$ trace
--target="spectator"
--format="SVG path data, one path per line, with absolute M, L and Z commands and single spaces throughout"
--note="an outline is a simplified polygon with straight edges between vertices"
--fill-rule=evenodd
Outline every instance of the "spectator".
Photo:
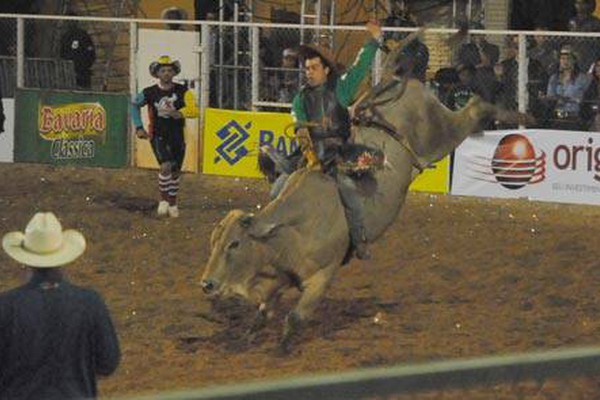
M 589 74 L 590 76 L 590 83 L 584 95 L 581 110 L 581 118 L 585 129 L 591 131 L 600 132 L 600 58 L 595 61 Z
M 456 69 L 457 75 L 458 73 L 459 82 L 450 94 L 448 101 L 448 107 L 452 110 L 456 111 L 464 107 L 473 95 L 475 95 L 477 91 L 476 74 L 476 68 L 471 64 L 460 64 Z
M 474 43 L 470 42 L 468 43 L 464 43 L 459 47 L 455 61 L 455 65 L 478 65 L 481 63 L 480 52 L 478 46 Z
M 558 129 L 578 130 L 582 129 L 582 125 L 579 114 L 583 96 L 589 84 L 589 79 L 585 74 L 581 73 L 577 63 L 577 59 L 572 49 L 568 44 L 561 48 L 559 62 L 559 72 L 553 75 L 549 80 L 546 100 L 551 102 L 551 108 L 554 118 L 554 127 Z
M 500 62 L 497 73 L 501 86 L 501 92 L 499 95 L 499 102 L 503 108 L 510 110 L 516 110 L 518 107 L 517 99 L 518 71 L 518 64 L 517 60 L 518 52 L 518 45 L 517 36 L 508 36 L 505 41 L 505 50 L 506 58 Z
M 95 46 L 91 37 L 83 28 L 79 27 L 77 20 L 68 20 L 66 23 L 66 28 L 60 40 L 60 56 L 61 58 L 73 61 L 74 65 L 77 87 L 84 89 L 90 89 L 92 73 L 91 68 L 96 59 Z M 70 16 L 76 16 L 73 12 L 66 14 Z
M 0 295 L 0 390 L 0 399 L 88 399 L 97 397 L 96 375 L 109 375 L 114 372 L 120 361 L 119 343 L 108 310 L 101 297 L 94 290 L 81 288 L 69 282 L 63 275 L 60 267 L 75 260 L 85 251 L 86 242 L 82 234 L 74 230 L 64 230 L 53 213 L 37 213 L 28 224 L 24 232 L 12 232 L 5 235 L 2 242 L 5 252 L 18 262 L 27 266 L 31 275 L 28 283 Z
M 291 103 L 300 86 L 300 79 L 298 65 L 298 52 L 295 50 L 287 47 L 283 52 L 282 64 L 281 65 L 284 70 L 282 71 L 280 76 L 281 78 L 278 90 L 278 102 L 287 103 Z
M 550 39 L 543 35 L 538 34 L 533 36 L 533 47 L 530 49 L 528 54 L 530 59 L 537 60 L 545 69 L 548 76 L 552 75 L 558 71 L 558 47 L 554 38 Z M 544 26 L 539 26 L 534 29 L 537 31 L 549 31 L 548 27 Z
M 569 21 L 569 30 L 575 32 L 600 32 L 600 20 L 593 15 L 596 7 L 596 0 L 575 0 L 576 16 Z M 600 55 L 600 45 L 597 38 L 572 38 L 569 42 L 578 56 L 579 66 L 587 70 Z
M 163 10 L 161 14 L 161 19 L 172 20 L 176 21 L 177 20 L 187 20 L 187 13 L 184 9 L 177 7 L 170 7 Z M 179 23 L 167 23 L 168 30 L 184 30 L 183 24 Z
M 432 83 L 438 98 L 447 108 L 452 108 L 451 103 L 451 97 L 456 87 L 460 82 L 460 80 L 455 68 L 449 67 L 445 68 L 442 68 L 437 71 L 435 75 Z
M 469 64 L 477 66 L 482 63 L 482 51 L 485 49 L 487 57 L 493 61 L 493 65 L 498 61 L 499 57 L 500 51 L 498 46 L 487 41 L 486 36 L 481 34 L 475 35 L 470 35 L 470 34 L 465 37 L 470 41 L 462 44 L 459 48 L 457 52 L 455 64 Z M 484 26 L 478 22 L 471 22 L 469 25 L 469 29 L 485 30 Z
M 481 62 L 477 67 L 476 76 L 478 91 L 481 97 L 486 101 L 491 103 L 495 103 L 500 92 L 500 83 L 495 76 L 494 66 L 498 63 L 499 51 L 498 47 L 487 42 L 482 42 L 480 50 L 480 56 Z
M 569 27 L 570 31 L 579 32 L 600 32 L 600 19 L 599 19 L 593 15 L 596 8 L 596 0 L 576 0 L 575 2 L 576 16 L 569 21 Z

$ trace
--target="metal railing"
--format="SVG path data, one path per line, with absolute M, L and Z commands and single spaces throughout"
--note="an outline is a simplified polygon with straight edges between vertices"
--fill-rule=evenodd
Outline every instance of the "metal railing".
M 463 389 L 481 387 L 491 387 L 497 384 L 522 382 L 530 379 L 542 384 L 547 379 L 555 378 L 566 379 L 578 376 L 598 376 L 600 372 L 600 347 L 590 347 L 588 348 L 567 349 L 460 360 L 444 361 L 402 366 L 366 369 L 342 373 L 313 376 L 237 385 L 231 385 L 194 391 L 164 393 L 155 395 L 127 398 L 131 400 L 149 400 L 153 399 L 172 400 L 297 400 L 317 399 L 338 400 L 355 400 L 379 398 L 395 395 L 414 395 L 431 391 L 438 393 L 450 389 Z
M 293 46 L 300 43 L 290 43 L 291 38 L 298 38 L 301 27 L 296 24 L 283 24 L 205 21 L 180 21 L 181 24 L 198 35 L 198 46 L 188 50 L 196 53 L 200 59 L 197 79 L 200 83 L 201 96 L 200 107 L 210 107 L 259 110 L 268 107 L 289 108 L 289 103 L 277 101 L 268 86 L 270 81 L 278 82 L 279 76 L 289 68 L 281 65 L 282 51 L 285 46 Z M 531 68 L 541 63 L 532 57 L 543 46 L 541 37 L 558 62 L 559 49 L 565 44 L 570 44 L 579 54 L 581 73 L 586 74 L 590 62 L 600 56 L 600 33 L 503 31 L 493 30 L 472 30 L 469 39 L 476 43 L 486 37 L 489 46 L 496 46 L 500 57 L 496 62 L 497 71 L 495 77 L 504 88 L 500 101 L 503 106 L 542 115 L 542 109 L 547 105 L 545 95 L 551 70 L 546 70 L 544 78 L 539 78 Z M 120 74 L 129 80 L 114 88 L 96 87 L 92 90 L 105 90 L 134 91 L 138 89 L 133 81 L 136 77 L 137 49 L 139 27 L 164 26 L 170 21 L 153 19 L 51 16 L 0 14 L 0 21 L 10 20 L 16 43 L 12 47 L 17 50 L 11 56 L 16 57 L 15 83 L 17 87 L 25 87 L 25 56 L 32 53 L 26 34 L 26 26 L 36 21 L 57 21 L 76 20 L 82 23 L 107 24 L 118 24 L 122 32 L 128 32 L 129 58 L 129 71 L 126 66 L 108 61 L 102 73 L 106 76 L 111 68 L 126 69 Z M 428 30 L 422 40 L 429 48 L 431 53 L 427 75 L 431 79 L 437 70 L 443 67 L 456 66 L 456 49 L 448 45 L 448 40 L 457 30 L 434 28 Z M 337 47 L 332 50 L 342 63 L 349 64 L 367 36 L 362 26 L 325 26 L 303 27 L 303 29 L 328 29 L 334 31 Z M 374 68 L 374 82 L 379 78 L 385 57 L 380 55 Z M 416 28 L 385 28 L 386 32 L 412 32 Z M 301 77 L 301 68 L 298 64 L 298 72 Z M 550 119 L 555 116 L 550 109 Z

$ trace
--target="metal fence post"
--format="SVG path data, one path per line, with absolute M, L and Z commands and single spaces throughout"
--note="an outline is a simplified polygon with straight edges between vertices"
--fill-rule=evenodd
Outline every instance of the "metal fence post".
M 528 110 L 528 92 L 527 88 L 528 84 L 528 66 L 527 47 L 526 36 L 523 34 L 519 34 L 518 37 L 519 43 L 517 60 L 518 62 L 518 90 L 517 88 L 518 111 L 524 113 Z M 520 126 L 521 130 L 525 126 Z
M 137 64 L 138 42 L 138 22 L 130 22 L 130 55 L 129 70 L 130 74 L 129 81 L 131 100 L 133 100 L 137 93 Z M 130 151 L 130 165 L 135 167 L 135 147 L 134 132 L 130 132 L 128 136 L 128 143 Z M 127 123 L 128 129 L 131 129 L 131 123 Z
M 251 44 L 252 48 L 251 55 L 251 98 L 252 110 L 257 110 L 255 105 L 259 100 L 259 95 L 260 75 L 259 70 L 260 66 L 259 57 L 259 28 L 256 26 L 251 26 Z
M 210 90 L 215 90 L 218 88 L 210 87 L 210 72 L 211 54 L 213 54 L 212 43 L 210 39 L 210 26 L 206 23 L 201 23 L 201 34 L 200 39 L 201 53 L 200 76 L 200 81 L 201 83 L 199 104 L 201 112 L 200 119 L 201 126 L 204 126 L 204 117 L 206 108 L 209 106 L 209 98 Z
M 17 17 L 17 57 L 16 62 L 17 68 L 16 75 L 17 83 L 16 81 L 17 88 L 23 88 L 25 85 L 25 65 L 24 58 L 25 54 L 24 43 L 24 17 Z

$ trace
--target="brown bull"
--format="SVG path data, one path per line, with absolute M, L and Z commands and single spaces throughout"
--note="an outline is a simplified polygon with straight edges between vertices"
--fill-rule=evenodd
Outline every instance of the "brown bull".
M 343 207 L 334 180 L 320 172 L 301 169 L 292 174 L 280 195 L 256 215 L 237 210 L 231 211 L 218 225 L 211 236 L 211 254 L 202 278 L 203 290 L 210 295 L 241 295 L 257 305 L 260 310 L 252 332 L 264 324 L 268 311 L 284 288 L 297 287 L 301 293 L 298 303 L 287 316 L 282 342 L 283 349 L 287 349 L 291 337 L 300 323 L 310 317 L 344 259 L 349 246 L 349 234 Z M 516 117 L 474 97 L 462 111 L 453 112 L 445 108 L 419 81 L 411 80 L 404 85 L 397 85 L 376 98 L 384 124 L 395 127 L 396 139 L 379 127 L 361 127 L 357 129 L 356 140 L 384 150 L 389 167 L 376 173 L 378 189 L 376 194 L 364 199 L 365 222 L 370 242 L 378 238 L 393 221 L 402 207 L 410 184 L 421 168 L 445 157 L 469 135 L 479 131 L 480 124 L 484 118 L 510 119 Z

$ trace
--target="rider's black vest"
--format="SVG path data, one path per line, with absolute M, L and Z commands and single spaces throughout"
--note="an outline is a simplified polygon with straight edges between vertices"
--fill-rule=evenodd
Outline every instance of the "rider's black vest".
M 337 99 L 335 89 L 336 79 L 331 79 L 322 86 L 312 87 L 307 85 L 301 89 L 301 95 L 308 122 L 313 122 L 320 125 L 309 128 L 313 141 L 333 137 L 341 137 L 345 143 L 350 136 L 351 126 L 351 122 L 349 113 L 346 107 L 342 106 Z

